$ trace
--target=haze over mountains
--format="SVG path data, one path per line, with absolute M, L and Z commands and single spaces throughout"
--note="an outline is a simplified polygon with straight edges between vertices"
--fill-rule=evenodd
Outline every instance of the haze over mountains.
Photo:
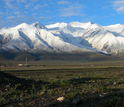
M 103 26 L 90 22 L 83 23 L 79 22 L 72 22 L 70 23 L 58 23 L 47 25 L 45 26 L 38 23 L 29 24 L 23 23 L 15 27 L 7 28 L 0 29 L 0 39 L 1 47 L 0 45 L 1 50 L 6 51 L 13 51 L 17 52 L 26 51 L 32 52 L 34 53 L 43 51 L 53 53 L 74 53 L 93 52 L 98 52 L 108 54 L 116 54 L 123 53 L 124 51 L 124 25 L 120 24 L 113 25 L 107 26 Z

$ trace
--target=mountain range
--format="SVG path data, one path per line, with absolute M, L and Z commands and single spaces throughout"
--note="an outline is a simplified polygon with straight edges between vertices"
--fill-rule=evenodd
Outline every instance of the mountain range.
M 124 25 L 122 24 L 118 24 L 106 26 L 102 26 L 91 22 L 80 23 L 82 22 L 74 22 L 68 23 L 60 22 L 62 23 L 58 23 L 47 25 L 43 25 L 39 23 L 35 23 L 31 24 L 23 23 L 14 27 L 0 29 L 0 50 L 3 51 L 10 51 L 19 52 L 26 51 L 34 53 L 40 52 L 59 53 L 74 53 L 93 52 L 107 54 L 112 54 L 116 55 L 122 53 L 124 53 Z

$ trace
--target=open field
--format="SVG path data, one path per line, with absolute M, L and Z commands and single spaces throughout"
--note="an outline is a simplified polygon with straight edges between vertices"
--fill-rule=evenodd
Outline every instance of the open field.
M 64 107 L 62 106 L 71 107 L 69 106 L 76 107 L 124 107 L 124 61 L 120 61 L 94 62 L 70 62 L 72 63 L 66 62 L 53 62 L 55 63 L 48 61 L 50 62 L 30 62 L 28 67 L 24 67 L 12 66 L 1 67 L 0 78 L 0 104 L 1 106 L 5 106 L 24 107 Z M 60 97 L 64 97 L 64 101 L 60 102 L 56 100 Z M 19 64 L 17 63 L 17 61 L 15 65 Z M 9 61 L 8 64 L 6 65 L 9 65 Z M 21 63 L 23 62 L 18 62 Z
M 73 69 L 86 68 L 99 68 L 114 67 L 124 67 L 124 61 L 122 60 L 105 61 L 91 61 L 93 62 L 89 61 L 91 62 L 81 61 L 28 61 L 28 67 L 22 66 L 24 67 L 19 67 L 18 64 L 23 64 L 24 66 L 25 62 L 24 61 L 20 62 L 22 61 L 18 62 L 20 61 L 11 61 L 7 60 L 9 61 L 0 61 L 0 64 L 4 66 L 0 68 L 4 71 L 9 70 L 9 71 L 12 70 L 35 70 L 50 69 L 71 69 L 75 68 Z

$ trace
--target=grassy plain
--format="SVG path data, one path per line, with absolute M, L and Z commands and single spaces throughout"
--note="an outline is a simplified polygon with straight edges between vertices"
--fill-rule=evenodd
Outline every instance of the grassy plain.
M 0 78 L 0 105 L 10 107 L 8 106 L 21 107 L 71 107 L 69 106 L 76 107 L 124 107 L 124 61 L 119 61 L 89 62 L 77 62 L 79 61 L 73 62 L 74 61 L 68 62 L 59 61 L 51 62 L 53 61 L 28 62 L 28 66 L 24 66 L 20 67 L 16 66 L 20 63 L 25 63 L 23 62 L 11 62 L 7 61 L 9 62 L 2 62 L 2 64 L 7 66 L 5 66 L 1 67 Z M 63 102 L 60 102 L 56 100 L 58 98 L 63 96 L 65 98 Z

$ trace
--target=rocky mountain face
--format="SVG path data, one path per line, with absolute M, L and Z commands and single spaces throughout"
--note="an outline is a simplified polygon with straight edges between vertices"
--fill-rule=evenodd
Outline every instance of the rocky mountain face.
M 11 51 L 20 52 L 24 51 L 33 52 L 44 52 L 42 51 L 53 53 L 74 53 L 93 52 L 100 52 L 106 54 L 119 54 L 124 52 L 124 25 L 120 24 L 113 25 L 107 26 L 103 26 L 90 22 L 83 23 L 79 22 L 73 22 L 69 23 L 58 23 L 47 25 L 45 26 L 38 23 L 29 24 L 23 23 L 15 27 L 7 28 L 0 29 L 0 50 Z

